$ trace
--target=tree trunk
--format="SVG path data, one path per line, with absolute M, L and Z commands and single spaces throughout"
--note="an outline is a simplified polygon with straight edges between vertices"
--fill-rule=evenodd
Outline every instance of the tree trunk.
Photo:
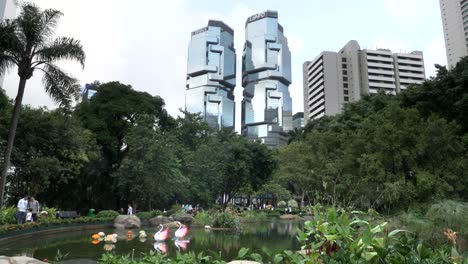
M 15 103 L 11 120 L 8 139 L 7 146 L 5 150 L 4 161 L 4 165 L 2 171 L 0 183 L 0 209 L 3 208 L 5 192 L 5 188 L 6 182 L 7 172 L 10 166 L 10 160 L 17 128 L 22 102 L 23 97 L 27 79 L 21 78 L 19 83 L 17 96 L 15 100 Z

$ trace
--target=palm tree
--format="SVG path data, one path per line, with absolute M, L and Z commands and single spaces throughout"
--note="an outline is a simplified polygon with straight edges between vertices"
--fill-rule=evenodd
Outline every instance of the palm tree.
M 6 174 L 10 164 L 10 160 L 23 97 L 27 81 L 31 78 L 36 69 L 44 74 L 42 79 L 46 93 L 62 107 L 69 108 L 74 98 L 78 97 L 80 87 L 77 80 L 59 68 L 56 64 L 59 60 L 66 59 L 78 61 L 84 68 L 85 54 L 79 41 L 72 38 L 62 37 L 53 39 L 53 34 L 59 19 L 63 14 L 59 10 L 48 9 L 43 11 L 33 3 L 26 3 L 21 6 L 21 13 L 16 19 L 0 22 L 0 75 L 13 66 L 17 66 L 20 79 L 10 124 L 9 135 L 6 147 L 0 185 L 0 210 L 3 205 L 6 178 Z

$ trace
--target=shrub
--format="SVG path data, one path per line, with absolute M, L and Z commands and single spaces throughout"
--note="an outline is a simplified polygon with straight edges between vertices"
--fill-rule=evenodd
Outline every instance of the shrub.
M 279 201 L 278 204 L 279 209 L 280 208 L 284 208 L 288 206 L 287 205 L 286 201 Z
M 233 214 L 232 214 L 228 212 L 224 212 L 216 214 L 213 220 L 213 227 L 220 228 L 236 228 L 238 224 L 238 222 Z
M 157 210 L 151 210 L 153 211 L 145 212 L 140 212 L 136 213 L 136 216 L 143 220 L 147 220 L 152 218 L 164 214 L 161 211 Z
M 41 207 L 41 212 L 44 211 L 46 211 L 48 213 L 48 217 L 51 218 L 56 218 L 57 209 L 55 208 L 43 207 L 42 209 Z
M 242 217 L 241 221 L 244 222 L 256 222 L 267 221 L 268 219 L 267 213 L 268 212 L 272 210 L 264 210 L 264 211 L 245 211 L 241 213 L 241 217 Z M 263 212 L 265 211 L 267 212 Z
M 213 218 L 208 211 L 199 211 L 195 216 L 193 220 L 193 223 L 197 225 L 212 225 L 213 223 Z
M 298 204 L 296 200 L 292 199 L 291 198 L 288 202 L 288 206 L 291 206 L 293 208 L 298 208 Z
M 17 223 L 16 222 L 16 213 L 17 209 L 16 208 L 12 206 L 13 207 L 7 207 L 3 208 L 0 212 L 0 225 L 13 224 Z
M 114 218 L 118 216 L 120 214 L 116 211 L 112 210 L 102 210 L 104 211 L 100 211 L 97 215 L 98 218 L 103 218 L 112 217 Z
M 451 200 L 446 200 L 432 205 L 429 209 L 426 214 L 427 219 L 431 220 L 435 225 L 443 229 L 447 228 L 451 228 L 463 233 L 468 233 L 468 203 L 455 201 Z

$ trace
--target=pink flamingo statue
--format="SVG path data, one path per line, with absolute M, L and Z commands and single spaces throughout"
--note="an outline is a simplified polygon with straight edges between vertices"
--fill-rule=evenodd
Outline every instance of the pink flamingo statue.
M 184 237 L 188 234 L 188 227 L 184 225 L 178 221 L 176 223 L 179 227 L 175 232 L 175 234 L 174 234 L 177 239 L 180 239 Z
M 163 225 L 159 224 L 160 228 L 160 230 L 154 234 L 154 239 L 157 241 L 164 241 L 168 238 L 169 234 L 169 228 L 167 228 L 163 230 Z

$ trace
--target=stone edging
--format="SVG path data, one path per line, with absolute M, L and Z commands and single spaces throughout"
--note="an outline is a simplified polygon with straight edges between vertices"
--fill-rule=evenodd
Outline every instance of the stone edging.
M 88 230 L 101 229 L 105 228 L 112 227 L 112 222 L 97 224 L 84 224 L 69 226 L 71 225 L 60 225 L 55 227 L 53 226 L 49 226 L 44 229 L 40 229 L 41 227 L 37 228 L 41 230 L 34 231 L 35 228 L 33 228 L 22 230 L 17 230 L 7 233 L 5 237 L 0 237 L 0 244 L 7 242 L 13 241 L 26 238 L 33 235 L 52 234 L 67 231 L 77 231 Z M 9 235 L 7 234 L 17 232 L 15 231 L 20 231 L 16 234 Z M 20 232 L 24 230 L 26 232 Z

